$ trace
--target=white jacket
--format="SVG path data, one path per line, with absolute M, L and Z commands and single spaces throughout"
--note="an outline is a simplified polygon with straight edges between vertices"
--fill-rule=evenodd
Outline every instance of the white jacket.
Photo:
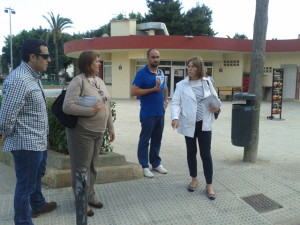
M 196 122 L 197 106 L 197 102 L 196 97 L 193 91 L 191 86 L 189 84 L 189 77 L 186 77 L 185 79 L 177 83 L 175 93 L 173 94 L 171 108 L 171 120 L 178 119 L 179 121 L 179 125 L 177 129 L 178 133 L 182 134 L 189 137 L 194 137 L 195 128 Z M 203 118 L 202 131 L 212 131 L 212 123 L 214 120 L 214 113 L 204 107 L 203 110 Z M 216 92 L 209 78 L 204 77 L 202 80 L 203 83 L 204 97 L 205 98 L 212 94 L 217 97 L 218 97 Z

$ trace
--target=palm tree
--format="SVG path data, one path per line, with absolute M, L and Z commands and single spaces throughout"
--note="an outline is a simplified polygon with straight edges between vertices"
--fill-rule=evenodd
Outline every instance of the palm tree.
M 50 26 L 53 39 L 53 41 L 55 48 L 55 73 L 56 71 L 55 79 L 58 80 L 58 72 L 59 68 L 58 63 L 58 44 L 62 37 L 62 31 L 67 28 L 70 28 L 69 24 L 73 24 L 73 22 L 68 18 L 60 17 L 60 15 L 58 14 L 55 19 L 53 12 L 48 12 L 49 18 L 45 16 L 42 16 L 46 19 Z

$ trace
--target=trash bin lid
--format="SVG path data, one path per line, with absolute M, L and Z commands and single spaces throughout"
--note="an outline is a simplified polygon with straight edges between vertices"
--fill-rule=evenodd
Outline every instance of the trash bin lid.
M 255 94 L 251 94 L 247 92 L 239 92 L 241 93 L 237 93 L 233 95 L 233 98 L 236 100 L 256 100 L 256 96 Z

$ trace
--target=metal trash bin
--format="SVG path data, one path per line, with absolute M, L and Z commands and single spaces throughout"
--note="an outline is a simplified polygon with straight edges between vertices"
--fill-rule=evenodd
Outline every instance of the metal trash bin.
M 246 100 L 246 104 L 233 104 L 232 107 L 232 119 L 231 140 L 233 145 L 238 146 L 244 147 L 248 147 L 250 146 L 253 135 L 254 117 L 254 113 L 257 109 L 254 108 L 254 104 L 256 99 L 256 97 L 254 94 L 250 94 L 245 92 L 240 92 L 242 93 L 238 93 L 234 94 L 233 98 L 236 100 Z

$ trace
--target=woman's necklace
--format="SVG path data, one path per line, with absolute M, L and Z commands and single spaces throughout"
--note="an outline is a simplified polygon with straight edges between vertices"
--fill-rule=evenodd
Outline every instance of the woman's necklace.
M 102 99 L 104 104 L 107 102 L 107 97 L 105 95 L 104 91 L 102 90 L 101 89 L 100 83 L 96 81 L 98 80 L 95 79 L 95 77 L 92 77 L 88 78 L 88 80 L 90 84 L 98 89 L 98 93 L 99 93 Z
M 95 87 L 99 90 L 100 90 L 100 85 L 95 78 L 96 77 L 89 77 L 88 80 L 91 85 Z

